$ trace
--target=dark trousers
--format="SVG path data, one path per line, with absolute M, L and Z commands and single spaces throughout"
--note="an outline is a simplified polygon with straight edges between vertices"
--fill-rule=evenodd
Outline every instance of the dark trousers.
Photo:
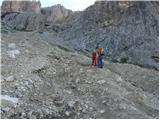
M 98 62 L 98 66 L 99 68 L 103 68 L 103 66 L 102 55 L 99 55 L 97 60 Z

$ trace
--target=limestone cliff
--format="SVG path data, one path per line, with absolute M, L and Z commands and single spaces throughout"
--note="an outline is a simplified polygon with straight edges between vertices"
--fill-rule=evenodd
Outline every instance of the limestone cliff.
M 12 0 L 10 1 L 4 0 L 1 7 L 3 13 L 4 12 L 31 12 L 40 13 L 40 10 L 41 6 L 40 1 L 34 1 L 36 0 L 28 1 L 20 1 Z
M 59 21 L 63 21 L 67 18 L 71 16 L 73 13 L 72 11 L 63 7 L 62 5 L 58 4 L 56 5 L 55 5 L 51 7 L 42 8 L 41 11 L 41 13 L 45 15 L 46 16 L 48 21 L 52 21 L 56 22 Z

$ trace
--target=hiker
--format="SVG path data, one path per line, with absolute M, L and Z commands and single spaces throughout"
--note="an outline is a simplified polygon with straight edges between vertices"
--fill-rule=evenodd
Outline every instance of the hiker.
M 103 48 L 96 47 L 96 50 L 98 54 L 97 63 L 98 61 L 98 66 L 99 68 L 103 68 L 103 60 L 102 56 L 104 55 L 103 50 Z
M 99 68 L 103 68 L 103 62 L 102 55 L 101 53 L 98 57 L 98 66 Z
M 97 57 L 96 53 L 97 54 L 95 49 L 92 53 L 92 65 L 90 66 L 96 66 L 97 64 Z

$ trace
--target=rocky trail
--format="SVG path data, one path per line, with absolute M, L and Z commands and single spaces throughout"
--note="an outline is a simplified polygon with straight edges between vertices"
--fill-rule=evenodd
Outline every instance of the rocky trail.
M 89 66 L 91 62 L 90 58 L 77 52 L 62 46 L 46 42 L 45 38 L 41 36 L 39 32 L 16 32 L 14 33 L 2 34 L 1 47 L 2 54 L 1 89 L 1 94 L 0 98 L 1 102 L 1 117 L 4 118 L 78 118 L 143 118 L 158 118 L 159 113 L 158 102 L 159 97 L 158 88 L 158 71 L 151 69 L 142 68 L 134 65 L 128 64 L 110 63 L 106 61 L 103 69 L 95 68 Z

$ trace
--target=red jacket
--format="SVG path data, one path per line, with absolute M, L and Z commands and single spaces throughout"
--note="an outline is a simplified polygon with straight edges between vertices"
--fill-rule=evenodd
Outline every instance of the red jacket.
M 92 60 L 95 60 L 96 58 L 96 52 L 94 52 L 96 51 L 92 52 Z
M 98 53 L 99 55 L 102 54 L 103 50 L 103 48 L 98 48 Z

